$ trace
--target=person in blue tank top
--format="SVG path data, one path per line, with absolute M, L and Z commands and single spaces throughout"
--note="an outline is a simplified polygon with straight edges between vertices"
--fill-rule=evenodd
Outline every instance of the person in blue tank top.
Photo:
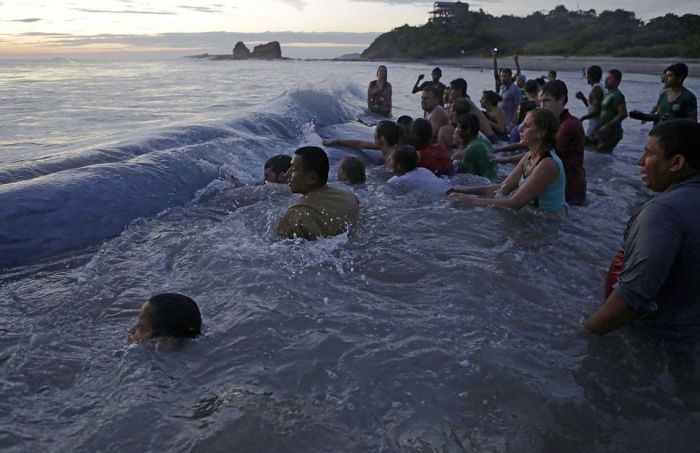
M 539 108 L 529 112 L 526 116 L 521 129 L 521 141 L 529 150 L 502 184 L 481 186 L 456 186 L 448 190 L 450 200 L 467 205 L 505 206 L 517 210 L 529 205 L 534 207 L 551 216 L 565 218 L 567 207 L 565 200 L 565 176 L 562 162 L 554 151 L 558 122 L 556 115 L 548 110 Z

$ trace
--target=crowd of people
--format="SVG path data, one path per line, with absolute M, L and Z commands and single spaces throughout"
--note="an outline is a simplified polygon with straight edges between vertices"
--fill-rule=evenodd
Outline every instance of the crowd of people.
M 444 196 L 461 205 L 499 206 L 516 209 L 528 206 L 553 218 L 565 219 L 569 205 L 585 206 L 587 185 L 583 161 L 585 148 L 611 153 L 623 137 L 622 121 L 628 116 L 625 99 L 619 88 L 623 76 L 619 70 L 609 69 L 604 78 L 601 66 L 593 65 L 585 72 L 591 92 L 574 94 L 589 110 L 580 120 L 568 112 L 568 88 L 552 70 L 543 78 L 527 80 L 522 74 L 517 56 L 515 75 L 509 68 L 499 69 L 494 51 L 495 91 L 484 91 L 480 100 L 481 109 L 468 97 L 466 79 L 455 79 L 447 86 L 441 83 L 441 68 L 432 70 L 432 80 L 419 85 L 424 76 L 420 74 L 411 92 L 421 93 L 420 104 L 425 117 L 416 119 L 406 116 L 377 122 L 373 141 L 339 138 L 325 139 L 323 145 L 381 150 L 385 168 L 393 174 L 386 183 L 438 197 Z M 697 122 L 697 99 L 683 84 L 689 70 L 683 62 L 667 66 L 662 75 L 663 89 L 650 113 L 629 112 L 631 118 L 654 123 L 639 161 L 643 183 L 653 191 L 662 193 L 641 207 L 631 218 L 624 233 L 622 246 L 613 259 L 606 280 L 606 300 L 585 324 L 590 331 L 603 334 L 643 317 L 666 323 L 700 326 L 700 264 L 700 212 L 693 209 L 700 200 L 700 126 Z M 318 146 L 303 146 L 290 155 L 273 156 L 265 163 L 264 176 L 266 183 L 289 186 L 292 192 L 301 195 L 278 219 L 276 230 L 280 237 L 312 239 L 344 233 L 360 216 L 360 202 L 351 191 L 327 185 L 330 166 L 326 152 Z M 143 306 L 130 340 L 137 341 L 159 336 L 186 338 L 198 335 L 202 319 L 194 301 L 180 294 L 156 295 Z M 368 111 L 390 118 L 392 91 L 386 66 L 380 66 L 367 94 Z M 354 156 L 346 156 L 337 165 L 338 181 L 350 185 L 366 182 L 365 162 Z M 492 183 L 475 186 L 453 185 L 448 177 L 461 172 L 488 178 Z M 496 181 L 496 166 L 507 161 L 516 165 L 503 181 Z M 504 158 L 496 155 L 503 152 L 515 152 Z M 581 121 L 589 121 L 585 132 Z

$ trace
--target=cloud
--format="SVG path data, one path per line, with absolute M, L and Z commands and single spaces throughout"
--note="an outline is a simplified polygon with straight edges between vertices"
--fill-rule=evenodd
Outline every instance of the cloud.
M 224 5 L 212 5 L 211 7 L 201 6 L 196 6 L 178 5 L 178 8 L 187 9 L 197 12 L 206 13 L 218 13 L 222 12 L 221 7 Z
M 166 11 L 149 11 L 127 10 L 104 10 L 81 8 L 72 8 L 75 10 L 88 13 L 97 13 L 120 14 L 143 14 L 150 15 L 148 14 L 157 15 L 174 15 L 177 13 Z
M 40 21 L 43 19 L 37 18 L 24 18 L 26 19 L 22 19 L 10 20 L 10 22 L 16 22 L 31 23 Z
M 288 5 L 300 10 L 304 9 L 306 5 L 307 4 L 305 0 L 277 0 L 279 1 L 288 4 Z

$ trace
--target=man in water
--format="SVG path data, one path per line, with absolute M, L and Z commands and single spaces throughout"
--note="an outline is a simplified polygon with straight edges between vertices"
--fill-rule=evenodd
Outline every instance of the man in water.
M 445 108 L 440 105 L 439 100 L 440 93 L 435 87 L 429 86 L 424 89 L 421 96 L 421 106 L 425 113 L 425 118 L 431 123 L 433 134 L 433 140 L 435 140 L 439 131 L 442 126 L 450 124 L 450 119 L 449 114 Z
M 401 138 L 402 132 L 398 124 L 388 120 L 381 120 L 376 124 L 374 135 L 374 142 L 354 139 L 323 139 L 323 146 L 345 146 L 357 149 L 378 149 L 382 152 L 385 164 L 387 165 L 394 148 Z
M 154 338 L 173 338 L 178 339 L 193 338 L 201 333 L 201 313 L 196 303 L 190 298 L 184 295 L 175 293 L 164 293 L 151 297 L 142 307 L 136 324 L 131 330 L 129 337 L 130 342 L 144 341 Z
M 440 106 L 444 106 L 444 98 L 446 87 L 440 80 L 442 73 L 441 69 L 439 67 L 435 67 L 431 74 L 432 80 L 424 82 L 419 86 L 419 83 L 424 77 L 423 73 L 419 75 L 415 84 L 412 90 L 412 94 L 424 91 L 428 87 L 433 87 L 437 89 L 438 93 L 438 102 Z
M 291 191 L 303 195 L 287 209 L 278 220 L 277 233 L 281 236 L 290 238 L 299 237 L 312 240 L 325 236 L 334 236 L 342 233 L 348 229 L 349 225 L 357 220 L 359 216 L 359 201 L 355 195 L 348 191 L 327 186 L 329 167 L 328 157 L 323 149 L 313 146 L 305 146 L 296 150 L 292 159 L 288 177 Z
M 436 197 L 440 197 L 444 196 L 445 191 L 450 188 L 450 184 L 448 180 L 437 177 L 432 171 L 422 167 L 418 167 L 418 155 L 416 151 L 412 146 L 406 145 L 400 145 L 394 150 L 391 161 L 395 175 L 387 181 L 387 184 L 398 186 L 408 190 L 422 192 Z
M 291 163 L 291 156 L 287 155 L 276 155 L 267 160 L 264 165 L 264 181 L 267 183 L 277 183 L 284 184 L 288 183 L 286 175 Z
M 581 122 L 588 120 L 588 128 L 586 134 L 589 139 L 595 135 L 600 125 L 601 105 L 604 94 L 604 87 L 601 82 L 602 76 L 602 68 L 596 64 L 588 68 L 586 73 L 587 81 L 591 88 L 587 99 L 581 91 L 576 92 L 576 98 L 581 100 L 588 109 L 588 113 L 581 118 Z
M 547 82 L 540 92 L 540 106 L 551 111 L 560 119 L 556 137 L 556 152 L 563 164 L 566 180 L 565 198 L 567 203 L 571 205 L 584 205 L 586 197 L 586 177 L 583 163 L 584 157 L 585 137 L 583 127 L 579 119 L 571 115 L 566 107 L 568 100 L 568 90 L 566 84 L 559 80 Z
M 586 328 L 597 334 L 604 334 L 643 317 L 652 324 L 669 327 L 677 334 L 688 328 L 693 336 L 700 332 L 700 226 L 700 163 L 700 124 L 687 118 L 660 123 L 651 130 L 642 155 L 637 162 L 641 169 L 642 181 L 649 189 L 661 193 L 641 207 L 630 219 L 625 230 L 621 247 L 611 264 L 606 285 L 606 300 L 586 322 Z
M 612 152 L 623 136 L 622 122 L 627 116 L 626 100 L 624 96 L 618 88 L 623 74 L 618 69 L 611 69 L 606 76 L 605 81 L 605 86 L 607 93 L 602 100 L 601 107 L 600 126 L 597 132 L 590 142 L 595 145 L 597 150 L 603 152 Z
M 697 100 L 695 95 L 683 85 L 684 81 L 688 74 L 688 67 L 683 63 L 677 63 L 668 67 L 665 71 L 663 79 L 664 81 L 664 90 L 661 91 L 654 111 L 649 114 L 644 114 L 636 110 L 629 113 L 631 118 L 647 121 L 654 121 L 654 123 L 675 119 L 687 118 L 697 121 Z
M 504 111 L 506 118 L 506 131 L 510 131 L 514 125 L 517 125 L 516 112 L 518 106 L 521 99 L 521 91 L 513 82 L 512 73 L 510 69 L 506 68 L 501 70 L 500 75 L 501 86 L 500 89 L 500 94 L 502 101 L 497 105 Z

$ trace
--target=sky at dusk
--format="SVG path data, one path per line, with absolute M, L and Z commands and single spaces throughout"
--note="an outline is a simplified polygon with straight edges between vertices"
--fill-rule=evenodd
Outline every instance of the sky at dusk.
M 273 0 L 204 1 L 184 0 L 177 2 L 169 0 L 71 0 L 60 2 L 49 0 L 0 0 L 0 57 L 33 54 L 52 54 L 111 53 L 117 51 L 142 52 L 178 52 L 183 54 L 228 52 L 238 39 L 249 44 L 279 39 L 284 48 L 340 49 L 348 53 L 360 52 L 370 44 L 377 35 L 404 24 L 417 25 L 425 23 L 433 2 L 413 0 Z M 598 12 L 611 8 L 611 3 L 603 0 L 554 2 L 538 0 L 527 1 L 484 0 L 469 3 L 472 10 L 480 9 L 494 15 L 510 14 L 524 16 L 538 10 L 546 12 L 559 3 L 571 10 L 594 9 Z M 615 2 L 614 7 L 635 12 L 638 18 L 645 20 L 667 14 L 700 14 L 700 0 L 641 0 Z

